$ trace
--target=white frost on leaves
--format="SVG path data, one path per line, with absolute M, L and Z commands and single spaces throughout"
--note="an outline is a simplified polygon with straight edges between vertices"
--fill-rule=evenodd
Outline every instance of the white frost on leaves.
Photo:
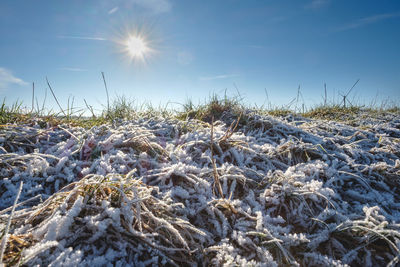
M 32 239 L 22 252 L 22 261 L 24 265 L 74 266 L 78 265 L 143 266 L 176 265 L 251 266 L 308 265 L 321 266 L 376 265 L 389 262 L 400 253 L 400 196 L 399 192 L 400 162 L 400 120 L 398 115 L 388 114 L 381 119 L 360 119 L 358 127 L 333 122 L 314 120 L 293 116 L 279 119 L 249 113 L 245 124 L 239 126 L 230 138 L 224 139 L 228 127 L 221 121 L 215 121 L 213 154 L 211 150 L 209 125 L 195 120 L 185 121 L 158 118 L 142 119 L 86 129 L 66 126 L 43 130 L 36 126 L 25 126 L 18 128 L 18 134 L 0 131 L 0 230 L 3 229 L 20 181 L 25 183 L 10 234 Z M 11 139 L 20 136 L 36 146 L 32 152 L 28 146 L 16 146 Z M 220 197 L 215 182 L 212 153 L 224 196 Z M 42 203 L 29 200 L 41 195 Z

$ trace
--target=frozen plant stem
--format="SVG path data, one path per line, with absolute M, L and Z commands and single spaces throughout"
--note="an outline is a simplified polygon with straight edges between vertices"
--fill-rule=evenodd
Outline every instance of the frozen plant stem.
M 224 198 L 224 197 L 221 185 L 219 179 L 215 161 L 214 157 L 213 146 L 214 145 L 213 134 L 214 130 L 213 132 L 214 117 L 212 117 L 211 128 L 211 141 L 210 145 L 211 151 L 211 158 L 213 170 L 214 182 L 214 187 L 217 186 L 218 191 L 220 195 L 220 197 Z
M 33 201 L 37 199 L 41 199 L 40 200 L 42 203 L 42 198 L 41 194 L 39 194 L 37 195 L 22 202 L 21 202 L 14 206 L 10 206 L 10 207 L 5 209 L 1 211 L 0 210 L 0 215 L 1 215 L 11 210 L 15 207 L 15 208 L 25 204 L 31 201 Z
M 96 118 L 95 114 L 94 113 L 93 108 L 87 104 L 86 100 L 84 98 L 84 102 L 89 111 L 92 113 L 92 117 L 95 118 Z
M 10 214 L 5 230 L 4 235 L 0 248 L 0 266 L 2 266 L 2 261 L 3 257 L 7 242 L 9 227 L 10 229 L 11 222 L 15 209 L 16 206 L 22 190 L 23 185 L 23 181 L 21 181 L 17 194 L 16 198 L 14 202 L 13 207 Z
M 34 109 L 34 96 L 35 86 L 33 81 L 32 86 L 32 106 L 31 113 L 33 113 Z
M 65 113 L 60 104 L 49 82 L 47 77 L 46 76 L 46 81 L 49 88 L 55 100 L 61 111 L 64 115 L 65 116 L 67 117 L 66 113 Z
M 109 115 L 110 110 L 109 101 L 109 95 L 107 86 L 104 74 L 104 72 L 101 72 L 105 88 L 107 96 L 107 114 Z

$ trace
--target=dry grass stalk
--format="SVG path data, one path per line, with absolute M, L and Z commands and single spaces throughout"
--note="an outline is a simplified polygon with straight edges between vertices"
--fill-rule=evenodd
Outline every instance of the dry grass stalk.
M 46 81 L 49 88 L 55 100 L 61 111 L 64 115 L 66 118 L 67 116 L 67 115 L 64 111 L 59 102 L 50 84 L 46 76 Z
M 211 130 L 211 157 L 213 169 L 214 183 L 214 192 L 215 190 L 215 186 L 217 187 L 220 197 L 224 198 L 223 192 L 221 184 L 219 180 L 219 176 L 218 174 L 216 165 L 214 157 L 214 147 L 213 149 L 214 143 L 214 135 L 213 137 L 214 131 L 214 117 L 212 117 Z
M 107 97 L 107 115 L 109 115 L 110 110 L 110 106 L 109 95 L 107 86 L 104 73 L 105 72 L 101 72 L 105 88 Z
M 8 232 L 10 227 L 12 218 L 14 214 L 15 208 L 16 206 L 22 190 L 23 184 L 23 182 L 21 181 L 17 195 L 7 223 L 2 241 L 0 248 L 0 264 L 2 264 L 3 258 L 7 243 L 8 236 Z
M 224 136 L 222 136 L 219 140 L 219 142 L 225 141 L 231 137 L 235 131 L 238 125 L 242 115 L 242 113 L 241 113 L 236 121 L 236 124 L 235 121 L 232 122 L 230 126 L 225 133 Z

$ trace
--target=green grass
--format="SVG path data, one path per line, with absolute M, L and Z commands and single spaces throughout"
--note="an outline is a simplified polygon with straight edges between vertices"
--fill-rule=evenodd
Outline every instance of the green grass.
M 250 113 L 254 113 L 279 117 L 283 117 L 292 114 L 309 118 L 346 122 L 350 123 L 355 120 L 360 116 L 366 116 L 375 117 L 387 113 L 391 113 L 400 114 L 400 105 L 388 105 L 384 103 L 379 106 L 373 106 L 367 107 L 360 105 L 355 106 L 351 105 L 346 107 L 335 103 L 331 104 L 317 105 L 301 112 L 290 107 L 290 104 L 282 107 L 274 107 L 270 104 L 268 108 L 260 107 L 251 107 L 247 106 L 243 103 L 243 99 L 239 96 L 229 97 L 225 94 L 222 98 L 215 94 L 203 103 L 195 105 L 190 99 L 185 102 L 180 110 L 173 110 L 165 106 L 155 107 L 149 103 L 138 105 L 132 100 L 123 96 L 118 96 L 104 107 L 100 114 L 95 114 L 92 107 L 86 104 L 86 108 L 77 108 L 73 106 L 74 101 L 68 100 L 67 108 L 57 113 L 52 110 L 45 112 L 44 102 L 40 109 L 38 104 L 36 109 L 27 109 L 20 100 L 8 106 L 5 98 L 0 107 L 0 125 L 11 124 L 31 124 L 35 121 L 43 128 L 55 126 L 61 124 L 67 124 L 87 128 L 117 121 L 153 117 L 173 118 L 181 120 L 189 120 L 194 119 L 209 123 L 213 120 L 221 120 L 228 124 L 240 117 L 239 125 L 245 124 Z M 92 116 L 84 116 L 85 113 Z
M 17 101 L 10 106 L 6 106 L 6 99 L 4 98 L 0 108 L 0 124 L 4 124 L 14 122 L 20 122 L 18 121 L 23 120 L 26 116 L 22 110 L 22 102 Z
M 394 106 L 387 108 L 382 108 L 359 106 L 355 106 L 345 107 L 338 105 L 330 105 L 328 106 L 317 106 L 306 112 L 301 114 L 302 116 L 310 118 L 319 119 L 330 120 L 344 122 L 351 122 L 357 120 L 361 117 L 368 117 L 373 118 L 378 117 L 387 113 L 392 113 L 400 115 L 400 107 Z
M 232 97 L 230 98 L 225 95 L 223 98 L 219 98 L 215 93 L 206 103 L 197 105 L 193 105 L 193 101 L 189 100 L 183 105 L 183 111 L 176 112 L 176 118 L 183 120 L 195 119 L 210 123 L 213 120 L 217 120 L 230 121 L 232 116 L 236 119 L 236 118 L 241 117 L 241 124 L 247 119 L 244 115 L 246 108 L 239 97 Z
M 107 98 L 107 102 L 100 114 L 95 114 L 94 109 L 84 100 L 86 107 L 74 107 L 74 97 L 68 97 L 66 109 L 61 106 L 48 79 L 46 78 L 47 85 L 60 111 L 46 110 L 47 88 L 41 106 L 35 96 L 35 88 L 33 83 L 32 102 L 32 107 L 27 109 L 20 100 L 7 106 L 5 98 L 0 107 L 0 125 L 9 124 L 27 124 L 38 123 L 42 128 L 55 126 L 59 124 L 67 124 L 87 128 L 117 121 L 154 117 L 173 118 L 186 121 L 194 119 L 209 123 L 215 120 L 220 120 L 229 125 L 240 117 L 239 125 L 246 124 L 249 114 L 253 113 L 278 117 L 285 117 L 291 114 L 317 119 L 330 120 L 352 123 L 360 116 L 369 116 L 376 117 L 386 113 L 393 113 L 400 114 L 400 107 L 398 103 L 393 103 L 388 100 L 382 102 L 379 107 L 375 98 L 369 106 L 357 104 L 353 106 L 354 98 L 349 102 L 349 95 L 360 80 L 357 80 L 345 95 L 341 95 L 343 101 L 328 100 L 326 84 L 324 86 L 324 95 L 320 104 L 309 107 L 305 106 L 303 97 L 299 86 L 297 90 L 297 96 L 289 101 L 287 105 L 275 106 L 269 101 L 268 93 L 266 90 L 267 107 L 246 106 L 240 94 L 228 97 L 226 91 L 222 98 L 214 93 L 208 100 L 196 105 L 190 98 L 183 104 L 181 110 L 172 110 L 168 105 L 156 107 L 149 103 L 139 105 L 133 100 L 123 96 L 118 96 L 110 101 L 107 85 L 104 73 L 102 71 L 102 77 Z
M 342 118 L 344 116 L 346 116 L 350 114 L 356 114 L 362 110 L 362 108 L 358 106 L 345 107 L 337 105 L 330 105 L 328 106 L 318 106 L 304 113 L 303 116 L 313 118 L 332 120 L 338 120 Z

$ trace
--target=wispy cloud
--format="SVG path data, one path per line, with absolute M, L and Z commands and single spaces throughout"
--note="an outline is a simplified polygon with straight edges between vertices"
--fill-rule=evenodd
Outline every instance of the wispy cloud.
M 193 54 L 187 51 L 182 51 L 177 54 L 177 60 L 180 65 L 188 65 L 192 63 L 194 59 L 194 58 Z
M 63 39 L 73 39 L 86 40 L 103 41 L 107 41 L 107 39 L 99 37 L 83 36 L 68 36 L 60 35 L 62 36 L 58 36 L 58 38 Z
M 62 68 L 58 68 L 61 70 L 76 72 L 83 72 L 88 71 L 87 69 L 75 68 L 68 67 L 64 67 Z
M 354 29 L 362 27 L 367 25 L 376 23 L 380 21 L 392 18 L 398 17 L 400 16 L 400 12 L 395 12 L 397 13 L 387 13 L 374 15 L 362 18 L 357 20 L 353 22 L 336 29 L 336 31 L 342 31 Z
M 225 79 L 239 76 L 236 74 L 223 74 L 223 75 L 207 76 L 199 77 L 200 80 L 210 80 Z
M 5 68 L 0 67 L 0 89 L 7 89 L 7 87 L 13 84 L 20 85 L 27 85 L 28 83 L 19 78 L 14 76 L 11 71 Z
M 313 0 L 305 6 L 306 9 L 310 9 L 315 10 L 320 9 L 328 5 L 329 5 L 330 1 L 331 0 Z
M 146 9 L 147 9 L 156 14 L 165 13 L 170 11 L 172 7 L 171 2 L 170 4 L 169 0 L 131 0 L 133 3 Z
M 118 12 L 119 7 L 117 6 L 113 8 L 108 11 L 109 16 L 110 15 L 116 12 L 117 10 Z

